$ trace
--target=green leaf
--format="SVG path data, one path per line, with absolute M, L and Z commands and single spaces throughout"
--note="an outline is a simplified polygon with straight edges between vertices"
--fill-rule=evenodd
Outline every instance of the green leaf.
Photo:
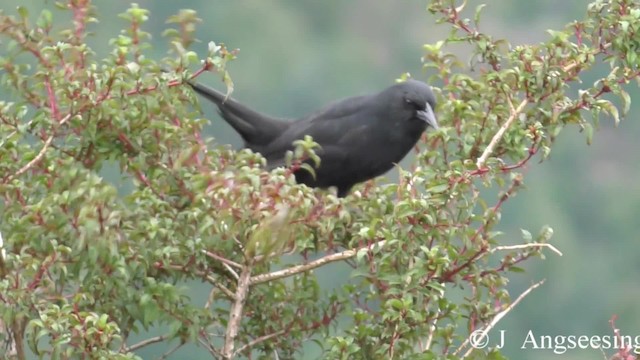
M 449 187 L 449 185 L 445 183 L 446 184 L 441 184 L 433 186 L 428 188 L 428 191 L 431 193 L 441 193 L 446 191 Z
M 587 145 L 591 145 L 593 140 L 594 130 L 593 126 L 589 123 L 584 123 L 583 126 L 584 129 L 586 134 L 586 139 Z
M 43 29 L 48 29 L 51 27 L 52 21 L 52 14 L 49 10 L 45 9 L 43 9 L 36 23 L 37 26 Z
M 474 17 L 474 22 L 477 28 L 478 24 L 479 26 L 480 16 L 481 12 L 486 5 L 487 4 L 481 4 L 476 7 Z
M 28 19 L 29 13 L 27 8 L 23 6 L 18 6 L 17 9 L 18 13 L 22 19 L 24 21 L 26 21 Z
M 622 99 L 623 103 L 623 108 L 622 117 L 626 117 L 629 112 L 631 104 L 631 101 L 629 93 L 621 89 L 619 94 Z

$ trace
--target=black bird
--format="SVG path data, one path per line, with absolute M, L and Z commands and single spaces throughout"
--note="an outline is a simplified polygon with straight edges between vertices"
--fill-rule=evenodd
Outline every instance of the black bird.
M 284 165 L 285 152 L 294 148 L 292 143 L 309 135 L 322 147 L 316 152 L 321 161 L 314 178 L 311 173 L 301 168 L 295 172 L 296 181 L 311 187 L 326 188 L 336 186 L 338 196 L 343 197 L 347 195 L 352 186 L 383 174 L 404 158 L 428 127 L 439 128 L 434 112 L 436 101 L 431 88 L 425 83 L 413 79 L 389 87 L 376 94 L 352 97 L 335 102 L 316 112 L 295 121 L 273 118 L 254 111 L 214 89 L 198 83 L 188 83 L 196 92 L 216 104 L 222 117 L 238 132 L 244 141 L 245 147 L 260 153 L 266 158 L 269 170 Z

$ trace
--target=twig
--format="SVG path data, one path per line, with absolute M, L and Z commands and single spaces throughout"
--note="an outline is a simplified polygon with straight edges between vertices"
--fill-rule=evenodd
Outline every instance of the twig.
M 235 295 L 235 300 L 232 305 L 225 335 L 224 346 L 222 352 L 223 359 L 231 360 L 234 356 L 235 340 L 238 334 L 239 328 L 241 323 L 243 310 L 245 302 L 251 283 L 251 272 L 253 268 L 253 265 L 250 261 L 244 265 L 238 280 L 238 283 Z
M 3 237 L 2 239 L 2 235 L 0 232 L 0 280 L 4 280 L 6 276 L 6 270 L 4 262 L 4 258 L 6 257 L 6 252 L 4 248 Z
M 235 300 L 235 295 L 233 292 L 223 285 L 219 283 L 216 279 L 209 275 L 205 277 L 208 282 L 220 290 L 232 300 Z
M 354 257 L 359 251 L 363 251 L 365 249 L 370 249 L 374 246 L 383 246 L 386 241 L 382 240 L 363 248 L 347 250 L 339 253 L 329 255 L 308 263 L 291 267 L 286 269 L 280 270 L 265 274 L 256 275 L 250 279 L 252 285 L 254 285 L 279 279 L 292 276 L 299 273 L 314 269 L 329 263 L 347 259 Z
M 183 341 L 182 341 L 173 348 L 162 354 L 162 356 L 158 359 L 160 360 L 164 360 L 174 353 L 186 343 Z
M 21 168 L 7 179 L 7 183 L 11 181 L 19 176 L 23 174 L 36 164 L 41 161 L 50 145 L 55 137 L 53 133 L 47 139 L 44 144 L 42 148 L 35 158 L 34 158 L 28 163 Z M 62 121 L 58 124 L 61 125 L 71 118 L 71 114 L 68 114 Z
M 535 289 L 543 284 L 546 280 L 544 279 L 532 285 L 515 299 L 508 307 L 499 313 L 485 326 L 481 329 L 483 337 L 486 336 L 489 331 L 512 310 L 530 293 Z M 471 335 L 460 346 L 453 354 L 454 356 L 458 354 L 461 350 L 467 346 L 471 340 Z M 468 357 L 475 348 L 471 347 L 465 353 L 462 358 Z
M 196 275 L 203 277 L 206 281 L 215 286 L 222 291 L 231 299 L 235 299 L 234 293 L 223 285 L 218 282 L 214 277 L 202 271 L 196 270 Z M 184 266 L 178 265 L 168 265 L 163 267 L 174 270 L 185 271 Z
M 497 251 L 522 249 L 534 247 L 544 247 L 548 248 L 560 256 L 563 256 L 563 253 L 557 249 L 557 248 L 550 244 L 544 243 L 529 243 L 527 244 L 497 246 L 490 250 L 490 253 L 493 253 Z
M 216 287 L 214 287 L 216 286 L 212 287 L 209 294 L 207 298 L 207 300 L 204 306 L 204 309 L 209 309 L 209 307 L 213 304 Z
M 213 259 L 217 260 L 221 262 L 237 268 L 240 269 L 242 268 L 242 265 L 238 263 L 220 256 L 213 253 L 209 251 L 203 250 L 203 253 L 207 256 Z
M 434 335 L 435 332 L 437 328 L 437 324 L 440 314 L 440 310 L 438 310 L 438 316 L 434 316 L 434 320 L 430 327 L 429 326 L 429 331 L 426 342 L 422 348 L 422 352 L 426 351 L 431 348 L 431 345 L 433 341 Z
M 484 166 L 488 158 L 492 153 L 500 140 L 504 135 L 506 131 L 511 125 L 529 102 L 526 98 L 519 104 L 517 108 L 514 108 L 511 98 L 507 94 L 507 101 L 510 107 L 511 114 L 507 121 L 503 124 L 499 130 L 494 136 L 489 144 L 482 154 L 477 160 L 476 165 L 478 169 L 482 169 Z M 585 64 L 577 63 L 576 61 L 564 66 L 562 70 L 565 72 L 571 71 L 575 68 Z
M 203 346 L 204 346 L 207 351 L 215 358 L 221 358 L 222 356 L 222 354 L 217 351 L 214 347 L 201 338 L 198 338 L 198 342 Z
M 236 280 L 239 280 L 239 276 L 231 267 L 231 266 L 224 262 L 222 264 L 231 274 Z
M 518 106 L 517 108 L 511 110 L 510 116 L 507 120 L 496 133 L 493 137 L 489 144 L 482 154 L 478 159 L 476 163 L 478 169 L 483 168 L 488 158 L 493 152 L 498 143 L 504 135 L 506 131 L 524 109 L 528 103 L 528 99 L 524 99 Z M 509 100 L 510 103 L 509 97 L 507 97 Z M 511 107 L 513 106 L 511 103 Z
M 286 334 L 287 330 L 283 329 L 276 332 L 259 337 L 249 342 L 241 347 L 237 350 L 235 351 L 234 355 L 237 355 L 241 353 L 247 349 L 251 348 L 260 343 L 271 339 L 272 338 Z
M 124 347 L 124 352 L 132 352 L 149 345 L 161 342 L 167 339 L 169 337 L 162 335 L 164 336 L 158 336 L 143 340 L 139 342 L 128 347 Z

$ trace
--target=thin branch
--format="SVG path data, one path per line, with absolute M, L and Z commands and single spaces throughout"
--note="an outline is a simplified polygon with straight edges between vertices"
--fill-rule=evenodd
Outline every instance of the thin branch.
M 208 282 L 220 290 L 232 300 L 235 300 L 235 294 L 230 290 L 228 288 L 221 284 L 214 278 L 210 275 L 208 275 L 205 277 Z M 213 288 L 212 291 L 213 293 Z
M 26 172 L 32 167 L 42 160 L 48 148 L 51 144 L 54 138 L 55 138 L 54 133 L 47 138 L 42 148 L 35 158 L 34 158 L 28 163 L 7 179 L 6 183 L 8 183 L 19 176 L 20 176 Z M 63 124 L 71 118 L 71 114 L 67 114 L 59 123 L 58 126 Z
M 207 298 L 207 300 L 204 306 L 204 309 L 209 309 L 210 307 L 213 303 L 215 296 L 214 296 L 216 288 L 215 286 L 213 287 L 212 287 L 209 294 Z
M 276 332 L 259 337 L 255 339 L 244 345 L 237 350 L 235 351 L 234 355 L 237 355 L 241 353 L 246 350 L 251 348 L 262 342 L 272 339 L 272 338 L 286 334 L 287 330 L 283 329 Z
M 433 322 L 429 328 L 429 332 L 427 338 L 427 340 L 422 349 L 423 352 L 426 351 L 431 348 L 431 344 L 432 344 L 435 332 L 437 328 L 437 325 L 441 311 L 439 309 L 436 317 L 435 315 L 434 318 Z
M 557 249 L 557 248 L 550 244 L 544 243 L 529 243 L 527 244 L 526 244 L 498 246 L 490 250 L 490 253 L 493 253 L 497 251 L 508 250 L 524 249 L 534 247 L 543 247 L 548 248 L 555 253 L 560 256 L 563 256 L 563 253 Z
M 221 358 L 222 356 L 223 355 L 219 352 L 211 345 L 201 338 L 198 338 L 198 342 L 215 358 Z
M 532 285 L 526 290 L 522 293 L 505 309 L 499 313 L 485 326 L 481 329 L 477 330 L 482 332 L 482 337 L 485 337 L 489 331 L 493 329 L 498 322 L 512 310 L 530 293 L 535 289 L 542 285 L 546 280 L 544 279 Z M 470 343 L 472 337 L 470 335 L 460 346 L 453 354 L 455 356 Z M 467 357 L 475 349 L 472 347 L 467 350 L 463 356 L 463 358 Z
M 524 109 L 528 103 L 528 99 L 524 99 L 518 106 L 518 107 L 512 110 L 510 116 L 507 120 L 496 133 L 493 137 L 489 144 L 480 157 L 477 161 L 476 164 L 479 169 L 483 168 L 486 162 L 489 157 L 493 152 L 498 143 L 504 135 L 506 131 Z
M 326 264 L 355 257 L 358 252 L 366 249 L 370 249 L 374 246 L 383 246 L 386 241 L 382 240 L 363 248 L 347 250 L 339 253 L 329 255 L 308 263 L 295 266 L 285 269 L 276 271 L 269 273 L 257 275 L 251 278 L 251 285 L 254 285 L 279 279 L 288 277 L 317 268 Z
M 238 263 L 220 256 L 213 253 L 209 251 L 203 250 L 203 253 L 207 256 L 211 258 L 219 261 L 228 265 L 233 266 L 241 270 L 242 266 L 242 265 Z
M 6 252 L 4 248 L 4 244 L 1 232 L 0 234 L 0 280 L 4 280 L 7 274 L 5 266 L 4 259 L 6 256 Z
M 232 305 L 225 335 L 224 346 L 222 351 L 222 355 L 225 359 L 230 360 L 234 357 L 235 340 L 238 334 L 245 302 L 251 283 L 251 272 L 253 268 L 253 264 L 250 262 L 244 266 L 239 277 L 235 295 L 235 300 Z
M 124 352 L 132 352 L 149 345 L 165 341 L 165 340 L 169 337 L 164 335 L 162 336 L 158 336 L 143 340 L 139 342 L 128 347 L 124 347 Z
M 235 301 L 235 294 L 225 286 L 221 284 L 211 275 L 207 275 L 205 278 L 210 284 L 214 286 L 211 290 L 208 298 L 205 304 L 204 308 L 208 308 L 212 305 L 214 298 L 215 289 L 221 290 L 230 300 Z
M 231 266 L 226 263 L 223 262 L 222 264 L 231 274 L 236 280 L 239 280 L 239 276 L 231 267 Z
M 476 174 L 482 174 L 488 170 L 483 168 L 487 160 L 508 128 L 523 110 L 528 103 L 528 99 L 524 99 L 516 109 L 514 106 L 511 97 L 507 95 L 506 97 L 510 110 L 510 118 L 502 126 L 492 139 L 490 143 L 476 163 L 478 169 L 473 172 Z M 527 158 L 516 165 L 502 168 L 501 170 L 504 172 L 521 166 L 525 163 L 537 152 L 537 148 L 534 146 L 529 151 L 529 155 Z M 581 65 L 575 62 L 566 65 L 563 69 L 564 72 L 568 72 Z
M 199 276 L 203 277 L 207 282 L 221 290 L 223 292 L 231 299 L 235 299 L 235 296 L 233 292 L 223 285 L 218 282 L 214 277 L 202 271 L 196 270 L 195 273 Z M 183 271 L 185 270 L 184 266 L 178 265 L 167 265 L 163 267 L 170 269 L 179 271 Z
M 26 320 L 21 317 L 17 317 L 11 324 L 10 335 L 13 340 L 11 345 L 14 347 L 12 349 L 15 353 L 15 355 L 18 360 L 26 360 L 27 358 L 25 348 L 24 340 L 26 325 Z
M 160 360 L 164 360 L 174 353 L 180 348 L 186 344 L 184 343 L 186 342 L 182 341 L 174 347 L 163 354 L 162 355 L 159 359 Z
M 49 80 L 48 76 L 46 76 L 44 81 L 45 89 L 46 87 L 49 102 L 49 106 L 52 114 L 53 119 L 57 121 L 59 120 L 59 113 L 57 103 L 57 101 L 55 97 L 55 93 L 53 89 Z

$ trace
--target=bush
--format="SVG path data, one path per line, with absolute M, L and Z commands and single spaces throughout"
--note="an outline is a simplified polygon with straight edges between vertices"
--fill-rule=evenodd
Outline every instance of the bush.
M 53 12 L 44 9 L 33 25 L 25 7 L 12 16 L 0 12 L 0 32 L 7 52 L 0 60 L 2 83 L 17 99 L 0 102 L 0 187 L 3 243 L 0 259 L 0 318 L 5 357 L 25 359 L 29 350 L 40 357 L 137 359 L 137 349 L 159 342 L 177 343 L 172 352 L 189 343 L 204 347 L 214 358 L 295 358 L 304 342 L 316 342 L 331 359 L 454 358 L 470 355 L 479 358 L 502 358 L 497 348 L 474 349 L 469 342 L 478 341 L 538 283 L 513 300 L 505 288 L 511 272 L 521 272 L 520 263 L 554 248 L 548 242 L 554 232 L 546 226 L 535 235 L 523 230 L 523 245 L 500 245 L 499 221 L 502 206 L 523 187 L 525 166 L 533 159 L 547 159 L 559 132 L 567 126 L 582 128 L 589 143 L 603 113 L 618 122 L 631 105 L 623 86 L 639 76 L 640 6 L 631 0 L 596 1 L 588 6 L 586 18 L 553 32 L 545 43 L 515 46 L 479 31 L 480 6 L 474 12 L 448 1 L 430 0 L 429 11 L 452 29 L 447 39 L 425 46 L 424 63 L 434 84 L 441 84 L 439 118 L 443 128 L 424 137 L 411 172 L 399 168 L 400 182 L 383 186 L 369 182 L 344 199 L 296 184 L 288 168 L 265 173 L 261 155 L 221 147 L 201 135 L 205 122 L 194 109 L 195 96 L 182 82 L 207 70 L 218 72 L 230 93 L 234 86 L 224 66 L 238 54 L 212 42 L 204 62 L 189 50 L 198 20 L 194 11 L 182 11 L 168 20 L 174 28 L 164 32 L 173 49 L 161 63 L 148 58 L 149 34 L 143 31 L 149 12 L 134 5 L 122 17 L 131 25 L 110 43 L 112 53 L 100 60 L 86 43 L 88 29 L 99 14 L 87 1 L 71 0 L 58 6 L 73 19 L 63 30 L 53 30 Z M 337 290 L 328 292 L 320 288 L 314 270 L 342 262 L 353 269 Z M 610 73 L 573 95 L 568 87 L 599 63 L 608 63 Z M 476 76 L 449 50 L 460 43 L 468 47 Z M 198 281 L 208 286 L 207 303 L 198 305 L 190 297 Z M 135 344 L 130 338 L 153 327 L 163 329 L 163 334 Z M 119 179 L 103 177 L 105 169 L 118 169 Z M 203 64 L 194 73 L 188 70 L 197 63 Z M 491 190 L 500 190 L 494 201 Z

